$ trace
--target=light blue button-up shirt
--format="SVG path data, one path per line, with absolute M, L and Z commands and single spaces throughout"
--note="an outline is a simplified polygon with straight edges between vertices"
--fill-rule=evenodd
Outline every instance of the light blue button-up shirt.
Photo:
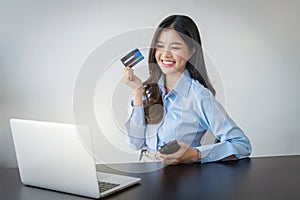
M 201 153 L 201 163 L 217 161 L 231 155 L 235 155 L 237 159 L 244 158 L 250 155 L 252 151 L 250 141 L 243 132 L 233 121 L 228 115 L 220 103 L 215 98 L 210 91 L 197 81 L 191 78 L 188 70 L 185 70 L 180 77 L 173 88 L 166 94 L 164 86 L 164 78 L 163 74 L 158 82 L 163 101 L 164 111 L 164 117 L 159 124 L 146 124 L 144 118 L 144 110 L 143 106 L 134 107 L 131 102 L 129 117 L 125 124 L 127 135 L 127 141 L 130 146 L 135 149 L 139 149 L 146 148 L 150 150 L 155 151 L 164 144 L 172 140 L 176 140 L 188 144 L 190 147 L 198 149 Z M 207 130 L 211 133 L 221 142 L 214 144 L 200 146 L 200 139 Z

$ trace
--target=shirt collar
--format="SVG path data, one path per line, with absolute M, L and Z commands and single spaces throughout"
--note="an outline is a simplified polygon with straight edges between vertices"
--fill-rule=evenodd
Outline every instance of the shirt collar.
M 188 70 L 186 68 L 183 73 L 181 75 L 177 81 L 175 85 L 170 92 L 173 90 L 179 94 L 185 97 L 187 97 L 188 94 L 190 89 L 192 79 Z M 165 80 L 165 76 L 166 75 L 162 74 L 158 82 L 159 87 L 162 92 L 162 93 L 164 97 L 165 92 L 165 88 L 164 86 Z

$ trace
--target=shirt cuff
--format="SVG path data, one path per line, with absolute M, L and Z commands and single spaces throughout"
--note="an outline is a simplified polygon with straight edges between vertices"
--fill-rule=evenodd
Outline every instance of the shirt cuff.
M 144 131 L 145 127 L 144 116 L 144 110 L 143 106 L 133 106 L 132 102 L 130 108 L 129 116 L 125 124 L 128 136 L 133 138 L 140 139 L 145 138 Z
M 231 143 L 227 142 L 223 142 L 215 144 L 201 146 L 199 147 L 195 147 L 200 151 L 201 155 L 201 163 L 204 163 L 218 161 L 229 156 L 234 155 L 238 158 L 239 158 L 239 154 L 238 152 Z
M 130 121 L 136 125 L 134 126 L 143 127 L 145 126 L 144 113 L 144 109 L 143 105 L 139 106 L 133 106 L 133 100 L 131 103 L 131 112 L 130 116 L 131 120 Z

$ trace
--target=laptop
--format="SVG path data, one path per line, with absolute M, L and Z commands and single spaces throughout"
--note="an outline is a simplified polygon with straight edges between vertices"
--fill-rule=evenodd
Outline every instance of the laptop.
M 125 188 L 131 186 L 140 182 L 140 178 L 131 177 L 105 173 L 97 172 L 93 155 L 91 142 L 88 128 L 84 126 L 79 126 L 72 124 L 67 124 L 18 119 L 11 119 L 10 122 L 19 170 L 21 181 L 24 185 L 32 186 L 94 198 L 98 198 L 103 197 Z

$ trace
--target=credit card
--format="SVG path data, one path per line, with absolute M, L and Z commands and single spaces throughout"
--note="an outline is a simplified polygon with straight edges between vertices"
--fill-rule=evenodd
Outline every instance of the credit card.
M 138 63 L 144 59 L 144 57 L 141 52 L 140 52 L 138 48 L 137 48 L 133 50 L 126 55 L 122 58 L 121 57 L 121 62 L 123 63 L 125 67 L 129 67 L 131 68 Z

